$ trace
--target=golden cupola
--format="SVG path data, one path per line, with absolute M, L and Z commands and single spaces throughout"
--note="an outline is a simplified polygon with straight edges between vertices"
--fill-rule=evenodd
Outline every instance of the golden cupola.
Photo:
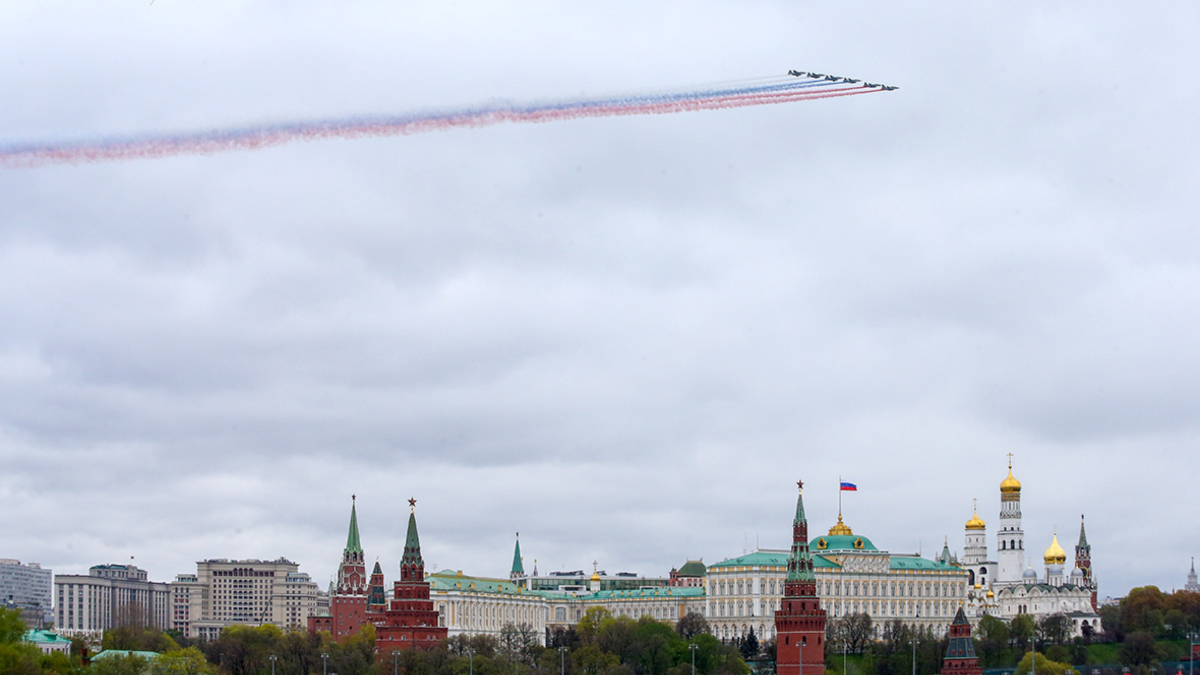
M 1021 490 L 1021 483 L 1013 475 L 1011 466 L 1010 464 L 1008 476 L 1000 483 L 1000 489 L 1002 494 L 1013 493 L 1019 493 Z
M 1012 464 L 1010 455 L 1008 468 L 1009 468 L 1008 476 L 1000 483 L 1001 502 L 1014 502 L 1020 500 L 1021 485 L 1020 481 L 1015 478 L 1012 471 Z
M 1044 563 L 1047 565 L 1063 565 L 1066 561 L 1066 553 L 1059 543 L 1055 532 L 1052 543 L 1048 549 L 1044 552 Z
M 970 530 L 986 530 L 986 523 L 978 516 L 977 509 L 972 518 L 966 522 L 965 529 Z
M 830 536 L 845 535 L 853 535 L 851 528 L 843 522 L 842 515 L 839 513 L 837 524 L 830 528 L 829 533 Z

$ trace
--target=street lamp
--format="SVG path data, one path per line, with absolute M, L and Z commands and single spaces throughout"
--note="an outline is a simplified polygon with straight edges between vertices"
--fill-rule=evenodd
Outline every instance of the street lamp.
M 276 655 L 273 654 L 268 657 L 271 663 L 271 667 L 272 675 L 275 675 L 275 663 L 277 659 Z
M 392 650 L 393 664 L 394 667 L 393 670 L 394 675 L 397 675 L 398 669 L 397 661 L 399 654 L 399 650 Z
M 1189 642 L 1189 675 L 1194 675 L 1194 656 L 1196 643 L 1196 638 L 1198 637 L 1197 633 L 1193 632 L 1188 634 Z
M 695 656 L 698 646 L 695 642 L 691 642 L 688 647 L 688 648 L 691 653 L 691 663 L 692 675 L 695 675 Z
M 321 656 L 323 660 L 323 675 L 327 675 L 327 663 L 328 653 L 322 653 Z
M 567 647 L 562 646 L 558 648 L 560 655 L 560 671 L 561 675 L 565 675 L 565 654 L 567 651 Z
M 473 675 L 473 649 L 467 647 L 466 652 L 468 654 L 469 660 L 470 671 L 470 675 Z

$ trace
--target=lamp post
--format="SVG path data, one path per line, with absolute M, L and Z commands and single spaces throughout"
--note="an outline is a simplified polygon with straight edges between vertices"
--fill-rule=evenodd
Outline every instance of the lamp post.
M 469 669 L 470 675 L 473 675 L 473 649 L 467 647 L 466 652 L 469 658 Z
M 797 645 L 798 651 L 798 675 L 803 675 L 803 651 L 804 641 L 807 639 L 802 635 L 801 642 Z
M 692 675 L 695 675 L 695 656 L 698 646 L 695 642 L 691 642 L 688 647 L 688 648 L 691 653 L 691 665 Z
M 394 670 L 393 668 L 393 675 L 397 675 L 398 671 L 398 662 L 397 664 L 399 654 L 399 650 L 393 650 L 392 653 Z
M 565 675 L 565 654 L 567 651 L 567 647 L 563 646 L 558 648 L 560 655 L 560 674 Z
M 323 675 L 327 675 L 327 663 L 328 653 L 321 653 L 321 657 L 323 660 Z
M 1034 633 L 1031 637 L 1031 675 L 1036 675 L 1036 629 Z
M 277 660 L 276 655 L 272 654 L 268 657 L 271 663 L 271 667 L 272 675 L 275 675 L 275 664 Z
M 1189 675 L 1194 675 L 1194 656 L 1196 643 L 1196 638 L 1198 637 L 1197 633 L 1193 632 L 1188 634 L 1189 642 Z

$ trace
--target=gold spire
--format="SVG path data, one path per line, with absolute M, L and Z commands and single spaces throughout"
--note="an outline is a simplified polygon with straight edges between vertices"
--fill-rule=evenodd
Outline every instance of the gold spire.
M 1059 543 L 1055 532 L 1052 543 L 1049 548 L 1045 551 L 1044 558 L 1045 565 L 1057 564 L 1061 565 L 1066 562 L 1066 553 Z
M 1009 452 L 1009 462 L 1008 466 L 1009 470 L 1008 476 L 1001 482 L 1000 489 L 1003 499 L 1009 495 L 1014 495 L 1019 498 L 1019 494 L 1021 490 L 1021 483 L 1013 476 L 1012 469 L 1012 454 Z
M 970 530 L 986 530 L 986 523 L 978 516 L 977 509 L 977 501 L 973 499 L 973 510 L 974 514 L 972 518 L 966 522 L 965 529 Z
M 828 534 L 831 536 L 840 535 L 854 535 L 850 527 L 844 524 L 841 513 L 839 514 L 837 523 L 835 526 L 831 527 Z

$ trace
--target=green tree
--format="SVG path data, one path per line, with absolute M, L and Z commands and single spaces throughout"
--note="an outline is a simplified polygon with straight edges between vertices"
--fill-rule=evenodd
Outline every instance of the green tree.
M 0 644 L 11 644 L 21 642 L 28 629 L 22 617 L 22 613 L 19 609 L 0 607 Z
M 1145 631 L 1157 636 L 1164 632 L 1164 619 L 1168 604 L 1167 596 L 1154 586 L 1133 588 L 1121 602 L 1121 610 L 1125 632 Z
M 1138 631 L 1127 634 L 1119 653 L 1119 657 L 1122 663 L 1129 665 L 1149 665 L 1160 658 L 1160 653 L 1153 635 L 1147 631 Z
M 1031 639 L 1035 636 L 1036 625 L 1034 620 L 1030 615 L 1024 614 L 1019 614 L 1011 620 L 1009 626 L 1011 646 L 1015 647 L 1020 651 L 1029 651 Z
M 676 623 L 675 629 L 678 634 L 685 639 L 691 639 L 698 635 L 712 632 L 710 626 L 704 616 L 696 612 L 689 612 Z
M 1015 675 L 1028 675 L 1036 662 L 1036 674 L 1041 675 L 1079 675 L 1070 664 L 1052 661 L 1040 652 L 1034 658 L 1032 652 L 1027 652 L 1017 665 Z
M 752 626 L 750 631 L 744 639 L 740 641 L 739 648 L 742 656 L 744 660 L 750 660 L 754 658 L 758 655 L 759 647 L 759 643 Z
M 145 675 L 149 672 L 150 662 L 146 659 L 135 654 L 127 655 L 114 655 L 91 661 L 88 671 L 88 675 Z
M 986 615 L 980 619 L 976 633 L 976 650 L 982 667 L 987 668 L 1003 667 L 1011 664 L 1009 647 L 1010 637 L 1009 625 L 1003 621 L 990 615 Z
M 155 659 L 151 666 L 152 675 L 216 675 L 220 672 L 217 667 L 208 663 L 203 654 L 198 648 L 192 647 L 168 652 Z

